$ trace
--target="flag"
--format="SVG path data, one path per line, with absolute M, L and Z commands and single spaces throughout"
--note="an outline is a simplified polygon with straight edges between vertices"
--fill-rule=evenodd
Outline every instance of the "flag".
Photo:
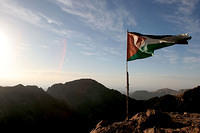
M 165 47 L 171 46 L 175 44 L 188 44 L 188 40 L 192 38 L 188 34 L 172 35 L 144 35 L 139 33 L 133 32 L 127 32 L 127 61 L 131 61 L 133 60 L 146 58 L 154 55 L 154 50 L 156 50 Z

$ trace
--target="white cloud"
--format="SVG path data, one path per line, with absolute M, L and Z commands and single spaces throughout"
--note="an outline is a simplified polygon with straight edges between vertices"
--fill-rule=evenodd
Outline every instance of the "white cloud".
M 118 56 L 122 56 L 122 49 L 121 49 L 118 47 L 104 47 L 103 50 L 104 55 L 109 55 Z
M 40 45 L 41 48 L 46 49 L 49 47 L 47 44 L 42 44 L 44 45 Z
M 97 52 L 96 46 L 91 43 L 86 43 L 82 42 L 84 43 L 75 43 L 76 46 L 80 48 L 78 49 L 82 50 L 80 52 L 81 54 L 89 56 L 98 55 L 98 50 Z
M 81 50 L 81 54 L 89 56 L 97 55 L 99 53 L 94 52 L 82 51 Z
M 129 25 L 135 26 L 136 24 L 136 22 L 134 18 L 129 16 L 132 16 L 127 10 L 119 7 L 119 8 L 111 10 L 107 9 L 107 1 L 103 0 L 99 1 L 100 0 L 85 0 L 84 2 L 79 0 L 57 0 L 57 4 L 59 5 L 61 9 L 67 13 L 78 16 L 81 20 L 90 26 L 91 28 L 96 29 L 103 31 L 108 31 L 121 32 L 123 31 L 123 27 L 125 23 Z
M 61 26 L 62 24 L 62 22 L 61 22 L 49 17 L 41 12 L 33 11 L 24 7 L 23 7 L 14 1 L 10 0 L 2 0 L 0 6 L 0 12 L 6 13 L 7 14 L 13 17 L 21 20 L 33 25 L 37 26 L 41 28 L 45 28 L 47 30 L 64 35 L 65 35 L 67 31 L 65 29 L 64 31 L 62 30 L 56 29 L 53 25 Z
M 162 49 L 157 52 L 161 53 L 163 54 L 155 54 L 156 59 L 155 57 L 155 59 L 159 60 L 161 62 L 165 61 L 163 62 L 167 63 L 165 62 L 172 64 L 177 64 L 180 58 L 179 57 L 176 51 L 170 49 L 164 48 L 166 49 Z
M 35 25 L 39 25 L 41 20 L 41 17 L 38 15 L 29 10 L 25 9 L 26 8 L 21 7 L 15 3 L 12 2 L 14 1 L 7 0 L 3 0 L 2 2 L 1 0 L 0 8 L 1 12 L 3 12 L 18 18 L 22 20 Z
M 198 19 L 193 18 L 192 16 L 176 15 L 167 15 L 165 16 L 167 20 L 178 25 L 180 28 L 181 26 L 181 29 L 188 32 L 189 33 L 200 33 L 200 20 Z
M 170 64 L 176 64 L 178 60 L 178 56 L 176 54 L 172 54 L 170 55 L 166 55 L 165 57 L 169 60 Z
M 44 15 L 45 14 L 39 13 L 40 16 L 46 20 L 46 22 L 48 22 L 50 24 L 54 24 L 59 26 L 62 25 L 62 22 L 55 20 L 49 17 Z
M 187 15 L 192 13 L 195 8 L 196 8 L 196 4 L 198 3 L 198 0 L 154 0 L 157 2 L 164 4 L 173 4 L 176 9 L 177 9 L 177 10 L 176 14 L 177 13 L 187 14 Z
M 180 1 L 178 0 L 154 0 L 157 2 L 165 4 L 171 4 L 177 2 L 175 1 Z
M 90 43 L 76 43 L 75 45 L 82 48 L 83 49 L 89 51 L 93 51 L 97 48 L 96 47 L 94 44 Z
M 62 3 L 67 6 L 72 7 L 73 5 L 72 6 L 72 1 L 70 0 L 56 0 L 61 3 Z
M 183 62 L 186 63 L 199 63 L 200 61 L 200 57 L 192 56 L 188 57 L 184 57 Z
M 180 3 L 180 6 L 178 7 L 178 11 L 182 13 L 183 14 L 185 14 L 190 15 L 196 7 L 196 5 L 198 2 L 198 0 L 179 0 L 181 1 L 176 1 Z
M 190 33 L 200 33 L 200 20 L 199 18 L 195 18 L 194 14 L 197 12 L 194 12 L 199 1 L 197 0 L 154 0 L 162 4 L 168 4 L 175 7 L 175 12 L 172 12 L 171 15 L 165 15 L 166 19 L 171 22 L 178 24 L 183 30 L 185 30 Z
M 177 25 L 182 31 L 191 33 L 193 37 L 197 39 L 199 38 L 200 28 L 200 19 L 196 17 L 196 13 L 198 13 L 195 11 L 197 7 L 199 0 L 154 0 L 157 2 L 164 4 L 169 4 L 170 6 L 174 6 L 175 13 L 172 12 L 170 15 L 165 15 L 165 18 L 170 22 L 177 24 Z M 197 65 L 200 61 L 200 56 L 199 58 L 200 52 L 200 47 L 197 45 L 191 45 L 188 49 L 187 51 L 195 55 L 196 56 L 188 56 L 181 58 L 183 63 L 193 64 Z M 176 57 L 177 56 L 173 57 L 172 55 L 171 60 L 173 63 L 173 58 L 175 61 Z M 190 64 L 190 68 L 194 68 L 194 66 Z
M 193 54 L 200 55 L 200 45 L 192 45 L 188 50 L 189 52 Z

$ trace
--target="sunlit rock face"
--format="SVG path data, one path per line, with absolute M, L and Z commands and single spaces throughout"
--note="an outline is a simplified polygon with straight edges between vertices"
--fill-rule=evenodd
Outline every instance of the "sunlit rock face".
M 159 111 L 153 110 L 147 110 L 146 112 L 142 112 L 135 115 L 128 121 L 125 121 L 110 123 L 107 121 L 102 121 L 97 124 L 95 129 L 94 129 L 89 133 L 142 133 L 140 132 L 149 133 L 157 133 L 164 132 L 162 133 L 175 132 L 180 132 L 199 133 L 200 131 L 200 127 L 199 129 L 200 123 L 200 114 L 194 113 L 183 113 L 185 114 L 177 113 L 169 113 L 165 112 L 165 113 Z

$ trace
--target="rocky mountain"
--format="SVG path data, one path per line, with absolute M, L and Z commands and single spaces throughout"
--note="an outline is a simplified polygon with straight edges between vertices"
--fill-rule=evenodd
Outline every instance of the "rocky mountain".
M 179 96 L 167 95 L 159 97 L 155 97 L 145 101 L 144 103 L 146 107 L 145 107 L 146 109 L 150 108 L 159 110 L 167 112 L 193 112 L 200 113 L 200 107 L 198 105 L 198 101 L 200 101 L 200 86 L 199 86 L 192 89 L 186 91 L 182 94 L 177 95 Z
M 68 131 L 70 130 L 79 131 L 78 128 L 74 128 L 81 120 L 81 118 L 72 111 L 67 104 L 60 101 L 47 94 L 45 91 L 40 88 L 36 86 L 30 86 L 16 85 L 18 86 L 8 87 L 0 87 L 0 127 L 1 131 L 6 130 L 6 131 L 10 130 L 21 131 L 43 131 L 41 130 L 50 131 L 56 131 L 60 132 L 63 130 Z M 76 121 L 79 120 L 78 122 Z
M 94 80 L 90 79 L 82 79 L 73 81 L 63 84 L 56 84 L 47 89 L 47 93 L 55 98 L 62 100 L 68 103 L 73 109 L 81 114 L 81 115 L 86 116 L 85 120 L 89 121 L 89 125 L 92 127 L 100 120 L 104 119 L 111 120 L 121 120 L 125 119 L 126 105 L 126 96 L 115 90 L 111 89 L 109 89 L 103 85 Z M 136 114 L 135 113 L 143 110 L 144 108 L 143 104 L 140 103 L 143 101 L 137 101 L 133 99 L 129 98 L 129 105 L 130 115 Z
M 165 88 L 161 89 L 158 90 L 154 91 L 139 90 L 134 92 L 130 94 L 130 97 L 135 99 L 138 100 L 147 100 L 154 97 L 160 97 L 166 95 L 176 95 L 184 93 L 187 89 L 183 89 L 176 91 L 178 90 L 167 89 L 169 88 Z
M 96 126 L 97 127 L 90 132 L 93 133 L 127 133 L 131 132 L 138 133 L 142 132 L 147 133 L 174 132 L 199 133 L 200 131 L 200 106 L 199 108 L 198 103 L 200 100 L 200 86 L 199 86 L 189 90 L 185 91 L 184 93 L 177 96 L 169 95 L 167 95 L 159 97 L 155 97 L 151 99 L 144 101 L 145 108 L 146 112 L 141 112 L 135 115 L 128 121 L 115 122 L 111 122 L 103 120 L 99 122 Z
M 97 124 L 95 129 L 94 129 L 89 133 L 181 133 L 199 133 L 200 131 L 200 114 L 194 113 L 186 113 L 182 114 L 178 113 L 162 112 L 154 110 L 147 110 L 146 112 L 142 112 L 138 113 L 131 118 L 127 121 L 115 122 L 111 123 L 108 121 L 101 121 Z
M 115 90 L 106 87 L 97 81 L 90 79 L 82 79 L 60 84 L 55 84 L 48 88 L 47 92 L 36 86 L 27 86 L 19 85 L 11 87 L 0 87 L 0 131 L 12 129 L 21 129 L 36 132 L 40 130 L 46 131 L 63 132 L 82 132 L 82 133 L 91 131 L 99 121 L 104 120 L 100 125 L 110 130 L 113 124 L 120 126 L 117 128 L 122 128 L 127 125 L 131 124 L 131 122 L 124 122 L 126 109 L 126 96 Z M 199 101 L 200 101 L 200 86 L 186 91 L 182 94 L 176 95 L 168 95 L 152 98 L 148 100 L 136 100 L 129 98 L 129 117 L 133 116 L 133 126 L 136 122 L 141 127 L 145 125 L 139 123 L 135 120 L 151 119 L 152 124 L 156 124 L 148 115 L 143 113 L 149 109 L 154 109 L 161 113 L 154 115 L 161 120 L 154 120 L 159 122 L 161 124 L 164 118 L 165 122 L 170 122 L 166 125 L 176 124 L 178 120 L 173 123 L 172 118 L 184 116 L 184 112 L 189 112 L 189 117 L 193 117 L 193 113 L 200 113 Z M 166 127 L 154 125 L 152 129 L 151 125 L 141 129 L 143 130 L 157 130 L 158 127 L 161 132 Z M 168 113 L 168 117 L 162 112 L 179 112 L 172 117 L 173 113 Z M 191 128 L 186 126 L 181 126 L 180 129 Z M 196 118 L 195 114 L 193 119 L 187 118 L 190 121 Z M 114 121 L 123 121 L 118 123 Z M 139 128 L 138 126 L 138 131 L 142 131 Z M 135 116 L 136 113 L 140 113 L 139 114 Z

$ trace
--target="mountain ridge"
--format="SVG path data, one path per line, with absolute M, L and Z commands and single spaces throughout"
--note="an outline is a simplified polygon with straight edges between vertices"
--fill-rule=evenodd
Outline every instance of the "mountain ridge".
M 161 88 L 163 89 L 159 89 L 154 91 L 140 90 L 138 90 L 132 93 L 130 93 L 130 97 L 135 99 L 138 100 L 146 100 L 150 99 L 154 97 L 160 97 L 168 94 L 173 95 L 178 95 L 183 93 L 188 90 L 190 89 L 185 89 L 175 90 L 167 88 Z
M 24 86 L 20 84 L 15 86 L 0 87 L 0 127 L 1 131 L 15 129 L 21 131 L 31 130 L 32 131 L 40 131 L 44 130 L 49 131 L 61 131 L 66 128 L 68 128 L 68 130 L 72 130 L 73 127 L 74 129 L 75 123 L 78 123 L 83 120 L 72 110 L 70 108 L 67 104 L 54 98 L 46 93 L 43 89 L 39 88 L 36 86 Z M 74 131 L 78 131 L 80 130 L 75 128 Z M 84 128 L 81 129 L 85 130 Z M 78 122 L 76 121 L 79 120 Z
M 25 86 L 21 84 L 15 86 L 9 87 L 0 87 L 0 128 L 3 127 L 8 128 L 9 125 L 14 125 L 14 123 L 18 123 L 15 125 L 21 127 L 33 128 L 34 125 L 38 128 L 42 126 L 49 127 L 50 132 L 53 127 L 61 129 L 66 128 L 70 131 L 74 132 L 78 131 L 87 132 L 91 131 L 99 121 L 104 120 L 108 120 L 110 124 L 115 121 L 123 121 L 126 116 L 126 95 L 120 93 L 119 91 L 107 88 L 102 84 L 92 79 L 78 79 L 78 80 L 67 82 L 63 84 L 61 83 L 55 84 L 50 87 L 45 92 L 43 89 L 36 86 Z M 157 97 L 152 98 L 148 100 L 136 100 L 129 97 L 129 115 L 130 117 L 140 112 L 144 112 L 148 109 L 153 109 L 166 112 L 177 112 L 184 113 L 182 112 L 200 113 L 200 109 L 197 105 L 200 97 L 200 87 L 198 86 L 193 89 L 185 91 L 184 93 L 176 96 L 172 95 L 168 95 Z M 47 123 L 44 126 L 43 123 Z M 75 128 L 78 126 L 80 128 Z
M 47 93 L 55 98 L 57 98 L 66 102 L 75 110 L 86 117 L 89 121 L 90 125 L 92 125 L 91 128 L 100 120 L 102 119 L 117 120 L 121 120 L 125 118 L 126 114 L 126 95 L 122 94 L 118 91 L 116 90 L 110 89 L 106 87 L 100 83 L 94 80 L 88 79 L 78 79 L 80 80 L 71 81 L 64 84 L 58 84 L 51 86 L 53 87 L 48 88 Z M 129 98 L 130 115 L 135 113 L 144 109 L 143 104 L 139 104 L 142 103 L 133 99 Z

